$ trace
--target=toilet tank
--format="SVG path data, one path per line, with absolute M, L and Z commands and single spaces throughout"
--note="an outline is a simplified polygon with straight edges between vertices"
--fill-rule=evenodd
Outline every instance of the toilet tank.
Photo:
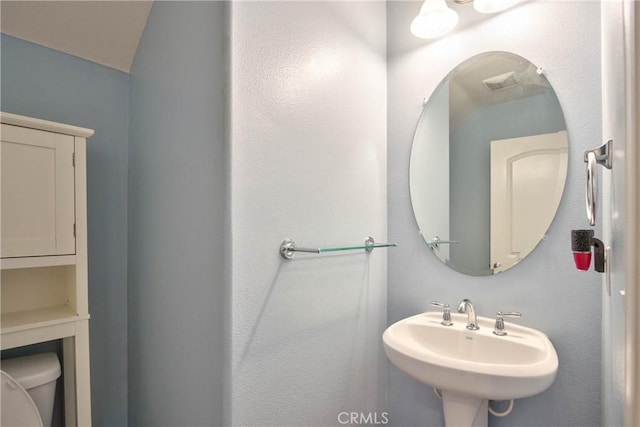
M 0 364 L 0 369 L 6 372 L 18 382 L 29 394 L 37 407 L 44 426 L 51 426 L 55 395 L 56 381 L 60 376 L 61 372 L 60 364 L 55 353 L 42 353 L 33 355 L 9 359 L 2 360 Z

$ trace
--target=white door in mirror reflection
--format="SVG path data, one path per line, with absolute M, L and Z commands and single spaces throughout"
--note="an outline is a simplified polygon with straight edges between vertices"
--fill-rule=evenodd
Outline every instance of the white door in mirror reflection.
M 567 131 L 492 141 L 491 146 L 491 252 L 490 259 L 494 274 L 510 268 L 530 253 L 546 234 L 549 221 L 554 215 L 562 195 L 567 168 Z

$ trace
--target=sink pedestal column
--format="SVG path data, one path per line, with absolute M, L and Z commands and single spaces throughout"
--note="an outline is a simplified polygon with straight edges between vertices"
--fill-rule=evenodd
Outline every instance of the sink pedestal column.
M 445 427 L 488 427 L 488 400 L 479 398 L 461 395 L 453 392 L 442 390 L 442 395 L 445 423 Z

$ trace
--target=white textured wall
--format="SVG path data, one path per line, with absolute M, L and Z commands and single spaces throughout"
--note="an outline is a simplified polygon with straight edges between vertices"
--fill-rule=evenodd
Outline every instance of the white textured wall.
M 232 4 L 232 86 L 231 191 L 232 245 L 231 340 L 228 425 L 337 425 L 340 411 L 384 411 L 385 361 L 380 339 L 386 320 L 386 249 L 379 249 L 368 255 L 361 251 L 322 255 L 297 255 L 295 260 L 284 261 L 277 252 L 283 238 L 293 238 L 302 246 L 328 246 L 360 243 L 369 233 L 379 241 L 386 240 L 386 124 L 385 5 L 381 2 L 237 2 Z
M 428 302 L 434 299 L 453 304 L 466 297 L 475 302 L 479 315 L 491 316 L 498 310 L 519 310 L 524 316 L 515 322 L 545 330 L 556 347 L 559 357 L 559 371 L 555 382 L 549 390 L 537 396 L 517 401 L 511 415 L 500 419 L 489 417 L 491 426 L 600 426 L 600 354 L 601 276 L 594 272 L 582 273 L 574 269 L 570 248 L 570 229 L 587 227 L 584 206 L 585 169 L 582 160 L 583 151 L 599 144 L 601 135 L 600 60 L 600 6 L 599 2 L 532 0 L 502 14 L 492 16 L 484 21 L 457 31 L 435 42 L 427 43 L 412 37 L 408 30 L 410 22 L 420 8 L 420 2 L 388 2 L 388 76 L 389 236 L 401 244 L 397 251 L 389 251 L 389 323 L 430 308 Z M 433 256 L 417 232 L 408 192 L 408 164 L 413 133 L 422 108 L 422 101 L 451 69 L 470 56 L 489 50 L 504 50 L 516 53 L 543 67 L 557 93 L 565 115 L 569 137 L 569 160 L 567 182 L 559 210 L 546 239 L 519 265 L 495 277 L 471 277 L 450 270 Z M 442 426 L 441 403 L 427 387 L 390 366 L 390 421 L 395 426 Z

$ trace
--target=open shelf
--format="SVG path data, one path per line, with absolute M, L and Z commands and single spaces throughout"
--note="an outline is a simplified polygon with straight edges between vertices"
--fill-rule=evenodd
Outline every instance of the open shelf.
M 10 313 L 3 313 L 1 317 L 1 328 L 2 334 L 13 333 L 26 330 L 56 325 L 64 323 L 88 319 L 89 315 L 80 316 L 68 306 L 60 306 Z
M 72 265 L 76 264 L 76 255 L 65 255 L 63 256 L 41 256 L 33 257 L 11 258 L 4 258 L 0 260 L 0 270 L 10 269 L 28 268 L 39 267 L 48 267 L 53 266 Z

